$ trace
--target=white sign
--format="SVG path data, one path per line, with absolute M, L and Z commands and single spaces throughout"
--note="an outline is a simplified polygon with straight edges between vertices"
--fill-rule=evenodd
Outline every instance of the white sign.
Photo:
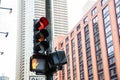
M 44 75 L 41 75 L 37 76 L 29 76 L 29 80 L 46 80 L 46 77 Z

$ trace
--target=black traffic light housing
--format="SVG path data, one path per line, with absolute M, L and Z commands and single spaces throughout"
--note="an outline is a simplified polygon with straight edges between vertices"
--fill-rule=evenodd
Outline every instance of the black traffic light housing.
M 39 73 L 44 73 L 44 75 L 47 71 L 48 70 L 47 57 L 46 55 L 39 54 L 35 54 L 31 56 L 30 59 L 30 71 L 36 72 Z
M 33 50 L 34 54 L 43 53 L 44 55 L 45 51 L 49 48 L 49 42 L 47 40 L 47 36 L 48 38 L 49 34 L 46 28 L 49 23 L 47 19 L 48 18 L 42 17 L 38 20 L 34 20 L 34 29 L 33 27 L 34 34 L 34 38 L 33 36 L 34 40 L 34 46 Z
M 48 42 L 47 38 L 49 35 L 49 34 L 46 28 L 49 22 L 48 21 L 45 17 L 42 17 L 38 20 L 34 20 L 34 26 L 33 30 L 34 34 L 33 39 L 34 39 L 33 44 L 34 44 L 33 49 L 33 54 L 30 58 L 30 71 L 36 72 L 38 75 L 39 73 L 42 74 L 51 75 L 57 71 L 62 69 L 62 65 L 66 64 L 67 62 L 66 55 L 65 57 L 65 52 L 62 50 L 53 52 L 49 52 L 49 40 Z
M 65 57 L 65 52 L 62 50 L 58 51 L 56 51 L 49 54 L 49 58 L 47 59 L 49 59 L 49 63 L 54 67 L 55 66 L 59 66 L 59 68 L 62 64 L 63 65 L 67 63 L 66 55 Z

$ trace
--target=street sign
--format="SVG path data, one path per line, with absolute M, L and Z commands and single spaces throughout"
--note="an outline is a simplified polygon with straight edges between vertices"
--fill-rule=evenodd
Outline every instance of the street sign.
M 46 80 L 46 76 L 44 75 L 41 75 L 37 76 L 29 76 L 29 80 Z

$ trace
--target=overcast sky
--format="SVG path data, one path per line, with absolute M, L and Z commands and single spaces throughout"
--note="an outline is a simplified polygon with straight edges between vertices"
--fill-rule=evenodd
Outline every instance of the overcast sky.
M 9 34 L 7 38 L 3 37 L 5 36 L 4 34 L 0 34 L 0 52 L 2 51 L 5 53 L 2 55 L 0 55 L 0 75 L 4 75 L 9 77 L 10 79 L 11 80 L 15 80 L 15 69 L 16 53 L 16 34 L 17 30 L 16 32 L 17 22 L 17 13 L 16 15 L 17 7 L 16 9 L 17 5 L 17 0 L 1 0 L 1 4 L 0 7 L 4 7 L 13 8 L 13 12 L 10 14 L 9 15 L 9 11 L 5 10 L 1 10 L 0 8 L 0 32 L 9 32 Z M 88 0 L 69 0 L 67 1 L 68 3 L 68 14 L 69 30 L 70 30 L 77 24 L 81 17 L 82 13 L 81 14 L 84 3 Z

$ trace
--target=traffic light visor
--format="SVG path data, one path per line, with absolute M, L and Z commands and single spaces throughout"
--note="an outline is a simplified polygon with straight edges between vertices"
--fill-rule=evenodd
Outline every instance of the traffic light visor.
M 41 22 L 45 25 L 43 26 L 48 26 L 49 23 L 47 19 L 48 18 L 42 17 L 40 18 L 40 22 Z

